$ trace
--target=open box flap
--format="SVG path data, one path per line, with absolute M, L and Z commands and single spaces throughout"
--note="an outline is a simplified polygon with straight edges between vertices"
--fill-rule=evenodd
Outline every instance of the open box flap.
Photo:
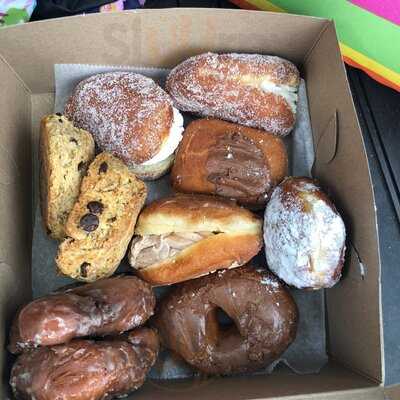
M 325 30 L 305 61 L 305 71 L 312 79 L 307 79 L 312 127 L 316 145 L 316 160 L 313 170 L 315 175 L 328 190 L 334 199 L 337 207 L 344 217 L 348 234 L 347 249 L 347 263 L 343 273 L 344 277 L 335 287 L 326 291 L 329 320 L 329 342 L 330 352 L 333 357 L 379 381 L 383 380 L 381 354 L 383 353 L 381 343 L 380 288 L 380 265 L 375 204 L 370 175 L 363 142 L 340 54 L 333 22 Z
M 31 276 L 30 272 L 31 254 L 31 236 L 32 230 L 31 205 L 31 168 L 30 121 L 31 112 L 30 105 L 30 93 L 6 63 L 0 57 L 0 91 L 1 95 L 0 106 L 0 225 L 0 320 L 2 324 L 0 331 L 0 359 L 4 360 L 6 352 L 5 347 L 7 340 L 8 325 L 4 327 L 4 321 L 9 322 L 17 306 L 31 299 Z M 0 375 L 4 376 L 4 362 L 0 362 Z
M 53 66 L 57 63 L 76 63 L 172 67 L 189 56 L 210 50 L 225 51 L 258 52 L 266 47 L 265 38 L 274 38 L 267 43 L 269 53 L 282 55 L 281 49 L 285 48 L 284 56 L 299 64 L 303 61 L 304 55 L 314 42 L 319 33 L 328 22 L 323 19 L 270 13 L 267 24 L 265 12 L 253 12 L 236 10 L 208 9 L 166 9 L 164 10 L 144 10 L 105 14 L 96 14 L 63 18 L 7 27 L 0 32 L 0 51 L 33 93 L 46 93 L 54 90 Z M 301 29 L 302 35 L 297 35 Z
M 21 25 L 0 30 L 0 53 L 23 82 L 19 80 L 6 63 L 1 64 L 0 71 L 2 94 L 10 91 L 11 95 L 0 110 L 0 115 L 5 126 L 1 128 L 1 145 L 11 146 L 9 152 L 22 161 L 21 193 L 26 196 L 19 197 L 12 191 L 7 191 L 6 197 L 14 200 L 1 223 L 1 227 L 16 225 L 0 243 L 11 243 L 13 279 L 26 288 L 7 305 L 13 309 L 28 295 L 30 226 L 26 221 L 31 221 L 30 159 L 29 139 L 19 146 L 25 151 L 18 151 L 17 140 L 30 129 L 30 97 L 26 87 L 35 94 L 54 92 L 53 64 L 58 63 L 116 64 L 170 67 L 189 56 L 208 50 L 270 53 L 282 55 L 302 66 L 308 86 L 312 125 L 316 142 L 323 146 L 334 146 L 334 150 L 322 151 L 323 156 L 317 159 L 315 171 L 323 186 L 331 189 L 331 193 L 348 226 L 350 241 L 344 281 L 327 293 L 329 317 L 330 349 L 333 356 L 351 368 L 377 381 L 382 380 L 379 301 L 379 263 L 374 205 L 367 162 L 361 136 L 343 69 L 333 24 L 323 19 L 250 11 L 194 9 L 169 9 L 80 16 Z M 360 273 L 360 259 L 366 271 L 363 278 Z M 12 161 L 4 161 L 9 169 Z M 321 143 L 317 139 L 326 135 Z M 330 131 L 337 136 L 332 139 Z M 22 242 L 26 251 L 21 251 Z M 21 219 L 28 212 L 27 218 Z

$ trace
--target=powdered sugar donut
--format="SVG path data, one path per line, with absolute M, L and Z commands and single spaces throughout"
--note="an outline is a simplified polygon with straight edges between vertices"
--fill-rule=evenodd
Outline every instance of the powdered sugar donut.
M 130 72 L 115 71 L 91 76 L 78 84 L 68 101 L 65 108 L 65 115 L 73 121 L 75 125 L 92 133 L 97 144 L 101 150 L 109 152 L 121 159 L 141 178 L 155 179 L 165 173 L 173 161 L 173 154 L 182 137 L 183 127 L 183 119 L 178 110 L 173 107 L 172 102 L 168 94 L 151 79 L 142 75 Z
M 268 264 L 270 269 L 288 284 L 300 288 L 308 288 L 317 289 L 331 287 L 337 283 L 340 278 L 345 255 L 345 227 L 342 219 L 333 204 L 312 179 L 295 177 L 289 177 L 284 180 L 274 191 L 265 211 L 264 230 L 265 251 Z
M 166 87 L 178 109 L 198 114 L 202 116 L 218 118 L 248 126 L 263 129 L 278 135 L 287 135 L 292 129 L 295 123 L 296 112 L 297 94 L 299 83 L 299 72 L 293 63 L 278 57 L 253 54 L 224 54 L 206 53 L 189 58 L 180 64 L 172 70 L 167 80 Z

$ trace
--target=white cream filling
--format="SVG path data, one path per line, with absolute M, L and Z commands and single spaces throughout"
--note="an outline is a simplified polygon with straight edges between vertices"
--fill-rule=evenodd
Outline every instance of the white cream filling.
M 182 138 L 182 134 L 184 130 L 183 123 L 183 118 L 181 114 L 177 109 L 173 107 L 173 122 L 171 127 L 169 133 L 167 140 L 163 144 L 159 152 L 149 160 L 145 161 L 140 165 L 152 165 L 161 162 L 174 153 L 180 142 Z
M 177 232 L 158 235 L 151 235 L 137 236 L 132 240 L 129 258 L 130 264 L 137 269 L 142 269 L 158 263 L 175 256 L 180 252 L 190 246 L 212 235 L 212 232 L 204 231 L 206 232 Z
M 278 95 L 282 96 L 286 101 L 294 114 L 296 113 L 296 107 L 298 96 L 297 91 L 297 87 L 295 87 L 283 84 L 276 84 L 266 79 L 267 80 L 262 80 L 260 86 L 263 91 L 272 93 Z

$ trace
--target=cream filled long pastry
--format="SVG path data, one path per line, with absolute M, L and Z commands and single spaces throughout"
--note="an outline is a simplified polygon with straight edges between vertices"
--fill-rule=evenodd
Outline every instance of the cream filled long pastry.
M 261 222 L 255 215 L 229 201 L 201 195 L 180 195 L 175 197 L 166 198 L 153 203 L 143 210 L 139 218 L 135 231 L 136 236 L 132 241 L 129 258 L 129 262 L 136 270 L 138 275 L 154 285 L 163 285 L 176 283 L 201 276 L 218 269 L 239 267 L 245 263 L 258 253 L 261 247 Z
M 166 87 L 173 100 L 175 105 L 179 110 L 191 112 L 202 116 L 218 118 L 248 126 L 262 129 L 281 136 L 287 135 L 294 127 L 296 116 L 297 93 L 299 84 L 299 72 L 294 64 L 279 57 L 254 54 L 225 54 L 205 53 L 190 58 L 180 64 L 173 69 L 168 77 Z

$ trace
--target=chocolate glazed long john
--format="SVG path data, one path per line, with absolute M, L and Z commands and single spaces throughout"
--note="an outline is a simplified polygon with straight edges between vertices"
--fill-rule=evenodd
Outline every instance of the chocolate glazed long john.
M 123 397 L 143 384 L 146 376 L 157 357 L 159 348 L 159 342 L 157 334 L 153 330 L 146 328 L 140 328 L 127 334 L 103 341 L 95 341 L 76 339 L 68 343 L 49 347 L 43 347 L 21 354 L 12 368 L 10 383 L 16 399 L 27 400 L 98 400 L 109 399 L 114 396 Z
M 57 292 L 33 301 L 22 308 L 15 318 L 11 329 L 9 351 L 15 354 L 25 350 L 39 346 L 48 346 L 67 342 L 74 338 L 92 335 L 97 336 L 113 335 L 132 329 L 141 325 L 153 314 L 155 305 L 155 297 L 150 285 L 136 277 L 130 276 L 121 276 L 105 279 L 61 292 Z

